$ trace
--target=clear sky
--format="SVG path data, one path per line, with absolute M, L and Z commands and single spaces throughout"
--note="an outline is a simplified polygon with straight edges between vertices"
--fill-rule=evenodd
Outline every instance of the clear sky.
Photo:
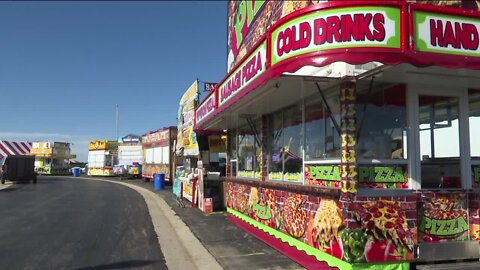
M 167 126 L 175 126 L 179 99 L 196 78 L 209 82 L 218 82 L 226 75 L 227 17 L 227 1 L 120 2 L 66 1 L 62 2 L 0 2 L 0 107 L 1 117 L 0 140 L 51 140 L 73 142 L 72 148 L 79 160 L 87 161 L 88 141 L 94 139 L 115 139 L 115 104 L 119 105 L 119 134 L 141 134 Z

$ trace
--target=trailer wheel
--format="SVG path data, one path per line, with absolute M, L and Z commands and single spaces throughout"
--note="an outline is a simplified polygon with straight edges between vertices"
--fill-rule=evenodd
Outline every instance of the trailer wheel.
M 1 183 L 4 184 L 5 184 L 5 179 L 2 178 Z

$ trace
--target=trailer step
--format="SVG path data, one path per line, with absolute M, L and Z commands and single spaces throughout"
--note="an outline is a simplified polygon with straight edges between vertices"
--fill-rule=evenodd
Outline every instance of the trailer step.
M 480 262 L 459 262 L 457 263 L 436 264 L 418 265 L 416 267 L 417 270 L 457 270 L 455 269 L 462 270 L 476 270 L 480 269 Z

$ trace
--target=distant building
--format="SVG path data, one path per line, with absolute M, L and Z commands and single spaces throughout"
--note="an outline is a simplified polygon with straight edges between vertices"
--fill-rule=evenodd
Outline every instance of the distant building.
M 55 175 L 65 175 L 69 174 L 69 160 L 77 157 L 71 154 L 70 143 L 62 142 L 34 142 L 31 149 L 30 154 L 35 156 L 35 170 L 38 174 Z

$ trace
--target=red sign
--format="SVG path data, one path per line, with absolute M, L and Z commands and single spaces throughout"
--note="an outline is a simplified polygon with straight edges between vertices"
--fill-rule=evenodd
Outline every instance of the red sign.
M 266 42 L 263 42 L 232 74 L 219 86 L 218 91 L 218 105 L 219 107 L 225 104 L 227 101 L 240 92 L 251 82 L 264 72 L 266 69 Z
M 215 92 L 212 92 L 200 105 L 196 110 L 195 115 L 196 124 L 200 122 L 210 115 L 215 109 L 217 105 L 216 102 L 216 97 Z

